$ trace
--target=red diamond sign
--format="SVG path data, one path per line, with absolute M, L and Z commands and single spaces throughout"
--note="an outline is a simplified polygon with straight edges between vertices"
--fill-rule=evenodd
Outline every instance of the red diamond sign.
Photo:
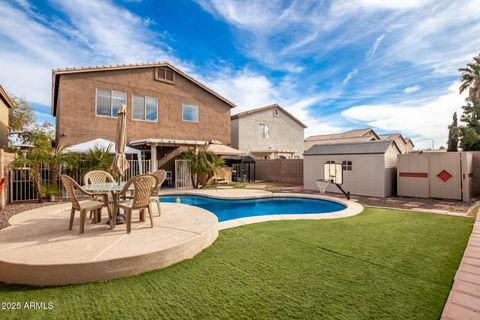
M 441 179 L 444 182 L 448 181 L 451 177 L 452 179 L 452 175 L 448 172 L 446 170 L 442 170 L 438 175 L 437 173 L 437 177 Z

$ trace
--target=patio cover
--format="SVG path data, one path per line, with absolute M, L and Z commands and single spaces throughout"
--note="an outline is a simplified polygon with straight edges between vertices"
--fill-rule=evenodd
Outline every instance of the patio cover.
M 207 147 L 207 151 L 212 152 L 220 156 L 238 156 L 243 155 L 246 153 L 244 152 L 239 150 L 228 146 L 224 144 L 217 140 L 211 140 L 208 145 Z

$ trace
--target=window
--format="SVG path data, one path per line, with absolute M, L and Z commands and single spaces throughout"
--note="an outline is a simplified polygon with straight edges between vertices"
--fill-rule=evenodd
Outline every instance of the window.
M 145 96 L 141 96 L 133 95 L 132 102 L 132 119 L 136 120 L 153 121 L 157 121 L 158 115 L 157 117 L 158 106 L 157 108 L 158 103 L 157 98 Z
M 158 80 L 171 83 L 174 83 L 174 71 L 169 68 L 157 68 L 156 71 L 156 75 L 155 79 Z
M 116 117 L 119 110 L 121 104 L 126 104 L 126 93 L 105 89 L 97 88 L 96 93 L 96 115 L 101 116 L 107 116 Z
M 335 164 L 335 161 L 326 161 L 325 165 L 326 164 Z
M 260 124 L 259 127 L 261 137 L 267 139 L 269 138 L 269 128 L 268 124 Z
M 194 105 L 190 105 L 184 104 L 182 108 L 182 120 L 188 122 L 197 122 L 199 121 L 198 106 Z
M 342 161 L 342 169 L 345 171 L 352 171 L 352 161 Z
M 280 116 L 279 115 L 279 111 L 276 107 L 273 111 L 273 115 L 276 117 Z

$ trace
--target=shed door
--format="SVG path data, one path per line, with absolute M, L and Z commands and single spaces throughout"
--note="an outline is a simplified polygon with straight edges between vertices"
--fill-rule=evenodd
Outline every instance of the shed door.
M 455 199 L 462 200 L 461 179 L 460 153 L 442 153 L 437 155 L 433 154 L 430 155 L 430 169 L 429 173 L 430 181 L 430 197 L 435 198 Z

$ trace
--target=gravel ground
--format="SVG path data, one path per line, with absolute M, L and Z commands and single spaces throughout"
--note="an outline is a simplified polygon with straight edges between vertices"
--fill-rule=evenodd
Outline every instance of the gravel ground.
M 8 221 L 9 218 L 18 213 L 29 210 L 46 206 L 62 203 L 57 201 L 58 202 L 46 202 L 42 203 L 34 202 L 23 202 L 19 203 L 9 204 L 2 210 L 0 212 L 0 230 L 9 226 Z

